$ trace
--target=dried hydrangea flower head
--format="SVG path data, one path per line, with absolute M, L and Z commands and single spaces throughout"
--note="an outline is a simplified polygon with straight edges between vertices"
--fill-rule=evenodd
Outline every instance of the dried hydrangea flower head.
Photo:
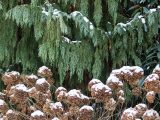
M 123 77 L 124 80 L 130 82 L 128 81 L 132 81 L 133 77 L 133 74 L 130 70 L 130 66 L 123 66 L 123 67 L 119 69 L 122 71 Z
M 2 77 L 2 79 L 5 85 L 7 85 L 7 88 L 5 89 L 9 90 L 11 86 L 16 84 L 21 80 L 20 77 L 20 73 L 15 71 L 11 71 L 13 72 L 6 72 Z
M 155 120 L 160 118 L 158 112 L 152 109 L 148 110 L 144 113 L 142 117 L 143 119 L 144 120 Z
M 160 68 L 159 64 L 157 65 L 156 66 L 153 70 L 154 75 L 155 74 L 158 74 L 159 78 L 160 76 Z
M 42 111 L 38 110 L 34 111 L 31 115 L 30 120 L 47 120 L 46 116 L 45 115 Z
M 159 76 L 156 74 L 152 74 L 148 76 L 147 77 L 144 82 L 144 87 L 146 91 L 154 91 L 156 93 L 160 92 L 159 91 L 159 83 L 160 85 Z
M 143 77 L 144 73 L 143 69 L 141 67 L 137 66 L 122 66 L 124 67 L 120 68 L 120 70 L 122 73 L 120 74 L 123 74 L 123 80 L 127 81 L 131 86 L 138 86 L 139 80 L 139 79 Z
M 71 90 L 67 93 L 67 103 L 68 103 L 73 106 L 75 106 L 80 105 L 81 101 L 81 94 L 80 90 L 73 89 Z
M 46 99 L 49 99 L 50 101 L 51 97 L 51 96 L 47 94 L 45 94 L 39 91 L 37 91 L 34 97 L 35 101 L 36 99 L 36 104 L 39 108 L 43 108 L 44 104 L 46 103 Z
M 129 68 L 132 73 L 133 73 L 134 79 L 141 79 L 143 77 L 144 73 L 143 69 L 141 67 L 137 66 L 132 66 Z
M 114 75 L 115 76 L 121 80 L 123 80 L 124 79 L 122 70 L 120 69 L 115 69 L 114 71 L 113 69 L 110 75 Z
M 118 78 L 114 75 L 110 75 L 107 80 L 106 83 L 110 88 L 114 90 L 118 89 L 122 89 L 123 85 L 122 81 L 118 80 L 120 79 Z
M 102 102 L 106 100 L 108 97 L 108 99 L 111 98 L 112 94 L 111 88 L 110 88 L 106 85 L 105 85 L 102 83 L 97 83 L 99 84 L 94 84 L 91 88 L 91 96 L 98 102 Z
M 3 115 L 4 114 L 7 112 L 8 108 L 7 104 L 4 100 L 0 99 L 0 111 Z
M 61 101 L 66 102 L 67 96 L 67 92 L 63 91 L 59 92 L 59 93 L 56 98 L 57 98 L 57 101 L 61 102 L 63 102 Z
M 63 87 L 58 87 L 55 92 L 55 96 L 57 97 L 61 91 L 63 91 L 67 93 L 67 89 Z
M 129 108 L 125 110 L 124 110 L 121 117 L 121 120 L 134 120 L 138 117 L 136 116 L 137 114 L 137 110 L 134 108 Z
M 33 87 L 38 79 L 39 78 L 35 75 L 32 74 L 30 75 L 25 76 L 24 81 L 24 83 L 28 85 L 29 87 Z
M 108 111 L 112 111 L 113 112 L 116 108 L 117 105 L 115 100 L 112 98 L 108 99 L 107 98 L 105 102 L 104 103 L 104 108 Z
M 15 91 L 14 96 L 16 97 L 17 101 L 21 102 L 25 102 L 26 101 L 28 96 L 29 96 L 28 93 L 28 88 L 23 84 L 17 84 L 15 87 Z
M 18 118 L 18 113 L 17 112 L 10 109 L 6 112 L 6 114 L 7 120 L 17 120 Z
M 140 87 L 134 87 L 132 90 L 132 94 L 136 96 L 141 96 L 142 94 L 142 88 Z
M 47 99 L 46 98 L 46 102 L 43 106 L 43 112 L 48 113 L 46 114 L 51 114 L 50 103 L 51 105 L 51 100 Z
M 124 90 L 118 90 L 116 93 L 116 95 L 117 97 L 122 96 L 124 96 Z
M 30 97 L 35 98 L 37 92 L 38 92 L 36 88 L 34 87 L 33 87 L 28 90 L 29 96 Z
M 63 106 L 61 102 L 57 102 L 55 103 L 50 103 L 51 114 L 53 114 L 55 116 L 62 116 L 62 115 L 64 111 L 64 110 Z
M 50 87 L 50 85 L 45 78 L 41 78 L 37 80 L 35 86 L 38 92 L 39 91 L 45 93 L 47 92 L 45 91 L 48 91 Z
M 81 94 L 81 101 L 80 105 L 88 105 L 90 102 L 90 100 L 88 96 Z
M 138 118 L 142 117 L 143 115 L 146 111 L 148 109 L 146 104 L 140 103 L 138 104 L 134 107 L 137 111 L 138 112 L 137 115 Z
M 94 110 L 93 109 L 91 106 L 85 105 L 83 106 L 79 109 L 79 113 L 78 120 L 91 120 L 93 115 Z
M 103 83 L 99 80 L 97 79 L 92 79 L 88 84 L 88 88 L 90 92 L 92 86 L 99 83 Z
M 149 103 L 154 103 L 155 97 L 155 92 L 153 91 L 149 91 L 148 93 L 147 91 L 146 98 Z
M 38 71 L 38 76 L 43 77 L 49 78 L 52 77 L 53 73 L 52 75 L 51 69 L 50 69 L 47 67 L 45 66 L 43 66 L 39 68 Z
M 125 97 L 123 96 L 119 96 L 118 98 L 118 102 L 122 104 L 124 104 L 125 100 Z

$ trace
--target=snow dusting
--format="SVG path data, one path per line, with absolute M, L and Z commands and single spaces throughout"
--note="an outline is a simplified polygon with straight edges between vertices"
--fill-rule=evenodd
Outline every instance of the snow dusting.
M 38 78 L 36 75 L 32 74 L 28 76 L 28 79 L 33 79 L 37 80 Z
M 68 93 L 68 96 L 72 97 L 73 96 L 74 97 L 81 98 L 80 93 L 80 91 L 75 89 L 72 89 L 74 90 L 70 90 Z
M 94 111 L 92 107 L 87 105 L 85 105 L 81 107 L 80 110 L 81 111 L 85 109 L 86 110 Z
M 111 82 L 119 84 L 117 83 L 119 83 L 119 79 L 115 76 L 114 75 L 110 75 L 107 80 L 106 82 L 107 84 Z
M 61 120 L 59 118 L 55 117 L 51 120 Z
M 149 110 L 148 110 L 142 115 L 145 116 L 151 117 L 154 116 L 159 117 L 159 115 L 155 110 L 151 109 Z
M 81 14 L 82 15 L 79 11 L 75 11 L 71 13 L 71 14 L 72 17 L 76 17 L 78 15 L 76 14 Z
M 150 9 L 150 13 L 156 12 L 156 9 Z
M 47 82 L 45 78 L 41 78 L 37 80 L 36 83 L 36 84 L 40 85 Z
M 1 99 L 0 100 L 0 104 L 1 106 L 5 104 L 5 101 Z
M 6 114 L 9 114 L 15 112 L 13 110 L 9 109 Z
M 39 116 L 44 116 L 44 113 L 39 110 L 37 110 L 31 114 L 32 117 Z
M 23 84 L 17 84 L 15 87 L 15 89 L 20 90 L 27 92 L 28 92 L 28 88 Z
M 38 71 L 40 73 L 44 73 L 42 72 L 48 69 L 49 68 L 45 66 L 43 66 L 39 68 Z

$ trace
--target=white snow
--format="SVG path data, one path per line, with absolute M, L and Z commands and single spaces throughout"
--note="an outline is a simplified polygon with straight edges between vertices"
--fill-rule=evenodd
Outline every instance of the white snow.
M 59 87 L 55 90 L 58 91 L 67 91 L 66 88 L 62 87 Z
M 45 78 L 41 78 L 37 80 L 36 83 L 36 84 L 40 85 L 47 82 Z
M 19 77 L 20 73 L 16 71 L 11 71 L 10 73 L 14 75 L 18 75 Z
M 15 112 L 14 111 L 10 109 L 5 113 L 8 114 Z
M 146 22 L 144 18 L 141 18 L 142 23 L 145 24 Z
M 44 6 L 42 9 L 42 13 L 48 16 L 49 14 L 49 12 L 45 11 L 45 10 Z
M 93 30 L 94 28 L 93 24 L 91 22 L 90 24 L 90 30 Z
M 158 112 L 152 109 L 148 110 L 142 115 L 145 116 L 151 117 L 154 116 L 159 117 L 159 114 L 157 113 Z
M 89 97 L 85 95 L 81 94 L 81 98 L 84 99 L 89 99 Z
M 48 67 L 44 66 L 43 66 L 39 68 L 38 71 L 39 73 L 43 73 L 43 71 L 48 69 Z
M 102 83 L 100 80 L 96 79 L 92 79 L 89 83 L 89 84 L 93 83 L 92 84 Z
M 112 82 L 113 83 L 117 83 L 118 85 L 119 81 L 119 78 L 118 78 L 112 74 L 108 77 L 108 78 L 106 82 L 107 84 Z
M 28 88 L 28 92 L 32 92 L 37 90 L 35 89 L 37 88 L 33 87 L 29 89 Z
M 122 27 L 126 27 L 126 24 L 122 23 L 118 23 L 117 25 L 120 25 Z
M 56 109 L 60 108 L 63 109 L 63 107 L 61 103 L 62 102 L 57 102 L 55 103 L 50 103 L 50 107 L 52 110 L 52 108 Z
M 135 70 L 134 72 L 139 73 L 139 72 L 143 72 L 143 69 L 142 68 L 138 66 L 134 66 Z
M 71 13 L 71 14 L 72 17 L 76 17 L 78 15 L 76 14 L 81 14 L 82 15 L 79 11 L 75 11 Z
M 73 89 L 74 90 L 70 90 L 68 93 L 68 97 L 69 96 L 73 97 L 71 96 L 75 97 L 80 98 L 82 97 L 79 95 L 81 95 L 79 90 Z
M 68 38 L 63 36 L 65 42 L 70 43 L 70 39 Z
M 60 12 L 59 10 L 55 9 L 54 8 L 53 15 L 55 16 L 59 16 Z
M 51 120 L 61 120 L 59 118 L 55 117 Z
M 129 117 L 134 118 L 135 117 L 137 113 L 136 109 L 129 107 L 131 108 L 129 108 L 125 110 L 124 110 L 123 114 L 127 114 L 127 116 L 131 116 Z
M 150 13 L 156 12 L 156 9 L 150 9 Z
M 81 41 L 76 41 L 78 40 L 74 41 L 71 41 L 71 43 L 81 43 Z
M 147 105 L 142 103 L 140 103 L 136 105 L 135 108 L 140 109 L 147 109 Z
M 154 97 L 155 93 L 154 91 L 150 91 L 148 92 L 147 92 L 146 96 L 151 95 L 153 95 Z
M 23 84 L 17 84 L 16 86 L 15 84 L 15 89 L 20 90 L 27 92 L 28 92 L 28 88 Z
M 93 89 L 96 91 L 100 90 L 105 89 L 105 92 L 110 92 L 111 91 L 111 87 L 110 89 L 107 85 L 105 85 L 102 83 L 99 83 L 95 84 L 90 88 Z
M 88 18 L 84 16 L 83 18 L 85 22 L 89 22 Z
M 81 111 L 85 109 L 93 111 L 93 108 L 91 106 L 85 105 L 81 107 L 79 111 Z
M 148 82 L 159 80 L 159 76 L 156 74 L 152 74 L 148 76 L 147 77 L 145 81 L 146 82 L 147 82 L 150 81 Z
M 31 115 L 32 117 L 39 116 L 44 116 L 44 113 L 42 111 L 38 110 L 34 111 Z
M 4 105 L 5 103 L 5 101 L 1 99 L 0 100 L 0 105 Z
M 28 76 L 27 75 L 28 79 L 33 79 L 37 80 L 38 78 L 36 75 L 32 74 Z

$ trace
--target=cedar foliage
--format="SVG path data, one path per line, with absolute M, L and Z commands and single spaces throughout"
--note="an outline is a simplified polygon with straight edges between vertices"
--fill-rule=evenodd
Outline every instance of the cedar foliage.
M 134 0 L 130 1 L 124 0 L 81 0 L 11 0 L 13 1 L 5 0 L 0 0 L 0 67 L 5 67 L 16 62 L 21 61 L 23 66 L 23 72 L 34 71 L 41 65 L 44 64 L 50 66 L 54 69 L 56 68 L 59 78 L 59 83 L 62 84 L 67 75 L 70 79 L 74 78 L 81 82 L 84 78 L 84 71 L 88 72 L 90 77 L 102 79 L 106 79 L 106 73 L 109 73 L 113 67 L 114 68 L 124 65 L 142 65 L 143 57 L 145 58 L 145 50 L 155 45 L 155 38 L 158 34 L 158 28 L 160 24 L 160 8 L 157 6 L 159 1 Z M 152 7 L 145 6 L 151 3 Z M 138 9 L 135 7 L 138 5 Z

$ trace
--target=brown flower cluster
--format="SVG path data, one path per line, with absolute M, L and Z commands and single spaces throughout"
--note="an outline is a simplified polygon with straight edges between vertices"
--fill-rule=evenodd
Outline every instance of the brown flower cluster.
M 160 68 L 158 64 L 154 69 L 152 73 L 153 74 L 151 74 L 148 76 L 146 78 L 144 82 L 144 89 L 147 91 L 146 98 L 149 103 L 154 103 L 155 95 L 158 93 L 160 93 Z
M 2 80 L 6 86 L 6 90 L 0 93 L 0 107 L 1 117 L 5 120 L 16 120 L 20 119 L 41 120 L 90 120 L 94 117 L 94 113 L 96 109 L 93 109 L 90 105 L 102 103 L 104 111 L 108 114 L 113 113 L 116 109 L 124 105 L 125 101 L 125 97 L 124 88 L 127 83 L 130 87 L 133 95 L 139 96 L 146 91 L 146 98 L 149 103 L 154 103 L 155 95 L 160 92 L 160 83 L 159 79 L 160 71 L 160 67 L 156 66 L 151 75 L 147 76 L 144 82 L 144 88 L 138 85 L 141 78 L 142 78 L 144 73 L 143 69 L 137 66 L 125 66 L 119 69 L 113 70 L 110 75 L 106 81 L 106 84 L 97 79 L 92 79 L 88 84 L 88 89 L 91 96 L 87 96 L 83 94 L 80 90 L 76 89 L 67 90 L 66 88 L 62 87 L 58 87 L 55 91 L 55 95 L 57 102 L 52 100 L 52 94 L 49 88 L 53 85 L 54 81 L 52 78 L 53 74 L 50 69 L 45 66 L 43 66 L 38 69 L 37 75 L 21 75 L 17 71 L 7 72 L 2 76 Z M 147 108 L 147 105 L 141 103 L 132 108 L 132 107 L 124 110 L 121 116 L 121 120 L 159 120 L 159 114 L 155 110 Z
M 141 104 L 137 104 L 134 108 L 129 108 L 124 110 L 121 117 L 121 120 L 142 120 L 140 119 L 147 120 L 159 120 L 160 118 L 160 117 L 157 111 L 153 110 L 154 109 L 149 109 L 146 107 L 148 106 L 142 103 L 139 103 Z
M 38 69 L 37 76 L 32 74 L 30 75 L 20 75 L 18 72 L 14 71 L 10 72 L 6 72 L 2 77 L 3 82 L 7 86 L 5 90 L 1 93 L 0 94 L 0 111 L 2 115 L 1 117 L 5 120 L 16 120 L 20 119 L 41 120 L 69 120 L 73 119 L 80 120 L 90 120 L 93 116 L 93 108 L 90 106 L 88 106 L 90 102 L 90 98 L 83 94 L 82 94 L 80 90 L 73 89 L 69 91 L 67 91 L 64 87 L 60 87 L 56 89 L 55 94 L 56 99 L 57 97 L 57 102 L 53 102 L 52 99 L 52 95 L 50 90 L 50 86 L 54 83 L 54 79 L 53 81 L 52 76 L 53 75 L 50 69 L 45 66 L 43 66 Z M 14 109 L 10 106 L 15 106 L 15 108 Z
M 55 91 L 55 95 L 57 99 L 57 101 L 58 101 L 64 104 L 61 106 L 64 106 L 63 112 L 62 112 L 58 115 L 59 119 L 64 120 L 73 120 L 71 119 L 80 120 L 91 120 L 92 118 L 93 112 L 93 108 L 90 106 L 88 106 L 90 102 L 89 96 L 88 98 L 86 95 L 82 94 L 80 90 L 74 89 L 73 89 L 69 91 L 67 91 L 64 87 L 60 87 Z
M 45 113 L 43 113 L 43 107 L 45 104 L 47 99 L 51 100 L 52 99 L 51 96 L 50 88 L 51 84 L 50 85 L 49 80 L 51 80 L 52 74 L 51 70 L 45 66 L 42 66 L 38 71 L 38 76 L 32 74 L 30 75 L 19 75 L 21 74 L 15 71 L 10 72 L 6 72 L 2 77 L 2 79 L 5 85 L 7 86 L 3 93 L 0 93 L 0 109 L 2 114 L 2 118 L 5 120 L 15 120 L 22 119 L 39 120 L 39 119 L 43 120 L 47 120 L 47 117 Z M 16 107 L 11 107 L 14 106 Z

